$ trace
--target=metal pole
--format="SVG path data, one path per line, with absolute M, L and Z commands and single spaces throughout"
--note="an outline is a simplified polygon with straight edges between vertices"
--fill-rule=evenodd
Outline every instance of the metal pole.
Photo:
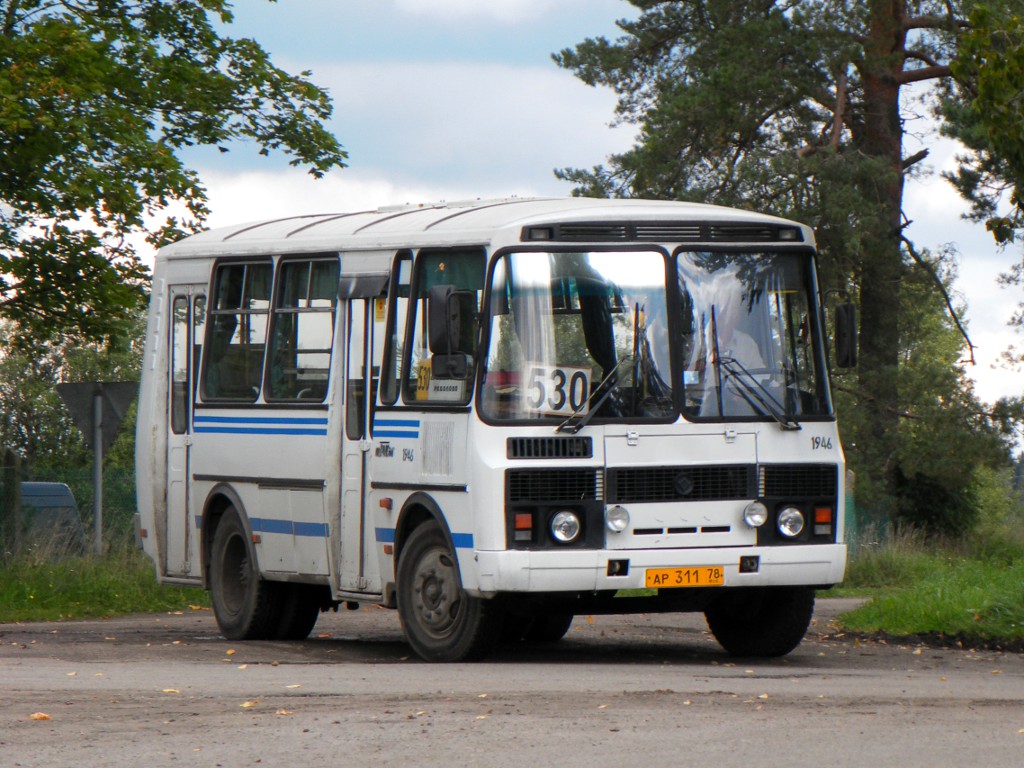
M 102 523 L 103 519 L 102 507 L 103 501 L 102 478 L 103 447 L 102 416 L 103 418 L 102 393 L 101 387 L 97 386 L 93 398 L 93 430 L 94 470 L 93 474 L 94 488 L 93 504 L 94 512 L 94 552 L 96 556 L 102 556 L 103 552 Z

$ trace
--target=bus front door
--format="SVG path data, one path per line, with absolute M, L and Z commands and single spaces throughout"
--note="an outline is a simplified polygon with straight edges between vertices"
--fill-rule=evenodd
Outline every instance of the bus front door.
M 367 493 L 367 464 L 368 460 L 370 407 L 376 388 L 376 373 L 379 369 L 380 352 L 376 340 L 383 340 L 383 334 L 376 332 L 383 323 L 383 301 L 375 298 L 356 298 L 344 303 L 346 355 L 344 369 L 345 401 L 345 424 L 341 461 L 341 520 L 339 585 L 342 592 L 378 594 L 382 589 L 376 558 L 367 556 L 373 545 L 373 528 L 368 518 Z

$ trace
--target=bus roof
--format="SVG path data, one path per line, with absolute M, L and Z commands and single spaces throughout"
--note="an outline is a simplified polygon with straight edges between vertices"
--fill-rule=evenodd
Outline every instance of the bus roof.
M 284 217 L 208 230 L 161 249 L 160 258 L 198 258 L 226 254 L 289 253 L 438 245 L 487 244 L 503 229 L 513 239 L 545 240 L 549 239 L 578 242 L 604 242 L 638 240 L 665 242 L 763 242 L 784 239 L 806 243 L 814 242 L 810 228 L 780 218 L 729 208 L 694 203 L 627 199 L 566 198 L 513 198 L 505 199 L 396 206 L 355 212 Z M 567 237 L 558 236 L 555 229 L 544 230 L 544 225 L 563 225 Z M 801 234 L 784 238 L 770 235 L 784 229 Z M 595 227 L 596 222 L 617 223 L 620 227 Z M 538 234 L 527 236 L 529 230 Z

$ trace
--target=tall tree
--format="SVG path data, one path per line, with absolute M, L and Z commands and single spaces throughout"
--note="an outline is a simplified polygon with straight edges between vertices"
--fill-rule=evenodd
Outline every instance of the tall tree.
M 852 454 L 863 481 L 881 491 L 870 499 L 880 515 L 892 514 L 902 478 L 901 423 L 914 420 L 906 405 L 918 392 L 900 391 L 902 287 L 910 274 L 922 271 L 930 276 L 934 289 L 945 294 L 934 260 L 924 258 L 906 237 L 903 204 L 904 181 L 928 152 L 905 154 L 906 123 L 915 108 L 936 109 L 941 96 L 962 104 L 955 94 L 955 64 L 967 78 L 978 72 L 968 64 L 983 59 L 991 48 L 979 39 L 975 53 L 955 58 L 971 26 L 966 12 L 980 3 L 934 0 L 626 0 L 640 12 L 636 19 L 618 22 L 624 34 L 618 40 L 588 39 L 554 58 L 588 84 L 612 87 L 618 95 L 617 119 L 637 126 L 640 135 L 634 148 L 591 170 L 563 169 L 557 175 L 575 183 L 578 193 L 684 199 L 765 209 L 811 222 L 818 230 L 827 286 L 855 297 L 860 302 L 862 351 L 854 400 L 859 412 Z M 991 0 L 998 17 L 1024 5 L 1021 0 Z
M 28 469 L 56 468 L 69 469 L 89 466 L 92 454 L 56 390 L 56 384 L 98 381 L 139 381 L 146 319 L 144 310 L 136 310 L 126 317 L 125 332 L 111 335 L 101 342 L 82 342 L 76 339 L 55 337 L 46 341 L 31 339 L 11 321 L 0 321 L 0 424 L 0 446 L 16 451 Z M 105 456 L 107 466 L 114 457 L 121 466 L 132 466 L 130 449 L 135 444 L 128 424 L 122 427 L 118 450 Z
M 262 155 L 278 149 L 315 176 L 344 165 L 346 153 L 324 126 L 333 109 L 327 93 L 307 80 L 308 71 L 296 77 L 276 67 L 257 41 L 224 37 L 219 30 L 232 21 L 231 2 L 221 0 L 0 0 L 0 317 L 12 319 L 27 333 L 62 331 L 98 336 L 109 332 L 111 320 L 139 301 L 146 274 L 133 244 L 145 238 L 153 246 L 200 227 L 207 213 L 205 191 L 195 171 L 185 166 L 179 154 L 188 146 L 215 146 L 224 151 L 233 140 L 250 141 Z

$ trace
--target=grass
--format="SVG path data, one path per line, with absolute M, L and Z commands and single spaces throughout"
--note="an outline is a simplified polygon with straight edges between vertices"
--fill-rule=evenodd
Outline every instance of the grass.
M 22 554 L 0 564 L 0 623 L 24 621 L 46 621 L 102 617 L 123 614 L 180 610 L 197 605 L 208 605 L 207 594 L 201 590 L 157 585 L 152 561 L 133 548 L 125 546 L 100 558 L 80 557 L 52 560 L 33 554 Z
M 968 542 L 936 542 L 906 531 L 866 543 L 862 540 L 852 553 L 844 585 L 825 595 L 868 597 L 866 604 L 838 618 L 845 631 L 921 638 L 940 643 L 959 642 L 1024 650 L 1024 535 L 1017 527 L 971 538 Z M 53 558 L 40 551 L 22 553 L 0 564 L 0 622 L 60 620 L 176 610 L 209 605 L 206 591 L 157 585 L 152 562 L 134 547 L 122 543 L 102 558 L 84 557 Z
M 888 538 L 885 544 L 865 547 L 851 558 L 846 582 L 835 594 L 865 596 L 871 599 L 862 606 L 839 617 L 839 624 L 849 631 L 921 638 L 940 643 L 960 642 L 965 644 L 1024 649 L 1024 543 L 1016 533 L 1004 532 L 998 535 L 978 537 L 968 542 L 933 543 L 913 534 L 900 534 Z

